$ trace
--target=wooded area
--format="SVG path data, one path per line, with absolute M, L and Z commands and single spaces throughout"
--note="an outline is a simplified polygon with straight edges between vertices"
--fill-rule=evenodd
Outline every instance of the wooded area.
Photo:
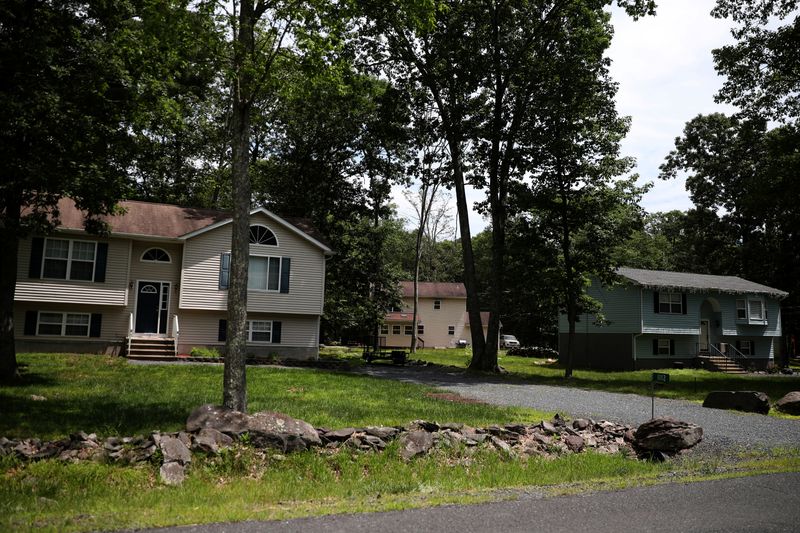
M 247 290 L 247 212 L 260 205 L 282 215 L 308 217 L 337 252 L 328 262 L 323 340 L 344 341 L 371 334 L 395 299 L 398 279 L 414 279 L 465 282 L 472 336 L 472 369 L 497 370 L 497 345 L 484 339 L 479 312 L 490 311 L 488 338 L 496 338 L 500 324 L 526 344 L 552 343 L 558 311 L 565 312 L 573 328 L 578 315 L 596 304 L 584 294 L 589 276 L 611 281 L 618 266 L 736 275 L 788 291 L 783 318 L 786 332 L 800 331 L 800 184 L 800 96 L 798 2 L 719 0 L 713 15 L 735 19 L 737 44 L 713 51 L 717 69 L 726 81 L 716 99 L 739 107 L 737 115 L 702 115 L 690 121 L 663 165 L 661 179 L 685 172 L 694 207 L 687 212 L 645 213 L 638 204 L 647 187 L 637 186 L 632 161 L 619 151 L 631 119 L 618 115 L 607 53 L 613 32 L 608 9 L 614 3 L 635 18 L 656 14 L 653 0 L 548 0 L 336 1 L 332 0 L 211 2 L 133 0 L 38 2 L 11 0 L 0 6 L 0 160 L 3 166 L 0 200 L 0 377 L 16 374 L 12 314 L 19 237 L 53 229 L 57 199 L 68 195 L 93 216 L 113 212 L 118 199 L 137 199 L 230 210 L 234 216 L 226 376 L 226 404 L 244 410 L 244 330 Z M 399 219 L 392 202 L 392 186 L 414 189 L 435 183 L 440 191 L 438 211 L 409 222 Z M 488 230 L 472 235 L 465 187 L 471 184 L 487 194 L 479 209 L 490 223 Z M 93 218 L 86 229 L 104 232 Z M 455 198 L 448 211 L 443 195 Z M 418 199 L 423 206 L 434 190 Z

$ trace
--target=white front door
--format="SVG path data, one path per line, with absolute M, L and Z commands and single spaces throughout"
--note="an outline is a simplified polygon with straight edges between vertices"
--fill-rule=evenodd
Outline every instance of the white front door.
M 701 320 L 700 327 L 699 351 L 703 352 L 709 352 L 709 320 Z

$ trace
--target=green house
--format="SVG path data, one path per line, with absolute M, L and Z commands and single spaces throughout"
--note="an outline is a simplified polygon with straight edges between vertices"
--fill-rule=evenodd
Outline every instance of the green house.
M 728 364 L 744 368 L 763 369 L 780 355 L 782 350 L 780 301 L 789 293 L 737 277 L 623 268 L 617 271 L 623 283 L 608 288 L 596 282 L 589 287 L 588 293 L 603 304 L 601 321 L 591 314 L 581 315 L 576 325 L 573 353 L 575 367 L 603 369 L 640 369 L 679 366 L 724 366 Z M 568 327 L 566 315 L 559 318 L 559 354 L 563 361 L 567 354 Z

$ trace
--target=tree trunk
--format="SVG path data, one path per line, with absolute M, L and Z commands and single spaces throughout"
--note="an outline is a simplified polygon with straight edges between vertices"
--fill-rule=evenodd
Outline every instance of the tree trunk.
M 566 290 L 566 308 L 569 327 L 567 350 L 567 358 L 565 372 L 565 378 L 571 378 L 573 374 L 573 356 L 575 328 L 575 324 L 577 316 L 577 296 L 575 288 L 575 276 L 571 251 L 571 230 L 569 222 L 569 216 L 568 193 L 562 177 L 560 194 L 561 198 L 562 234 L 562 253 L 564 262 Z
M 0 258 L 0 382 L 9 382 L 19 378 L 15 347 L 13 312 L 15 289 L 17 278 L 18 244 L 17 228 L 19 217 L 19 205 L 15 206 L 5 203 L 6 217 L 5 223 L 0 222 L 0 248 L 3 252 Z
M 249 216 L 251 197 L 249 167 L 250 120 L 253 84 L 250 61 L 253 57 L 255 16 L 252 1 L 244 0 L 240 3 L 239 26 L 234 45 L 234 77 L 232 81 L 233 104 L 232 109 L 232 168 L 233 210 L 230 275 L 228 293 L 228 314 L 223 387 L 223 403 L 226 407 L 244 412 L 247 408 L 246 379 L 246 345 L 247 287 L 249 260 Z

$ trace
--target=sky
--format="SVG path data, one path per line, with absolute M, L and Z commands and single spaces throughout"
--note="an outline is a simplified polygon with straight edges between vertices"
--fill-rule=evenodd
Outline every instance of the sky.
M 732 42 L 730 21 L 714 19 L 709 15 L 716 0 L 659 0 L 656 16 L 633 20 L 620 10 L 612 9 L 612 22 L 615 32 L 608 54 L 612 61 L 611 75 L 619 84 L 617 107 L 619 114 L 632 117 L 631 130 L 621 146 L 622 154 L 636 158 L 637 166 L 633 171 L 640 175 L 640 184 L 653 181 L 654 187 L 642 198 L 642 206 L 649 212 L 689 209 L 692 205 L 682 178 L 666 181 L 658 179 L 658 168 L 674 145 L 675 138 L 681 135 L 685 123 L 700 113 L 732 112 L 731 106 L 715 104 L 713 98 L 723 82 L 714 69 L 711 50 Z M 403 188 L 397 187 L 393 190 L 399 216 L 410 220 L 413 211 L 401 193 Z M 488 223 L 473 211 L 470 217 L 471 234 L 479 233 Z M 484 198 L 484 192 L 470 190 L 468 194 L 469 205 Z M 455 219 L 455 200 L 453 196 L 452 211 Z

